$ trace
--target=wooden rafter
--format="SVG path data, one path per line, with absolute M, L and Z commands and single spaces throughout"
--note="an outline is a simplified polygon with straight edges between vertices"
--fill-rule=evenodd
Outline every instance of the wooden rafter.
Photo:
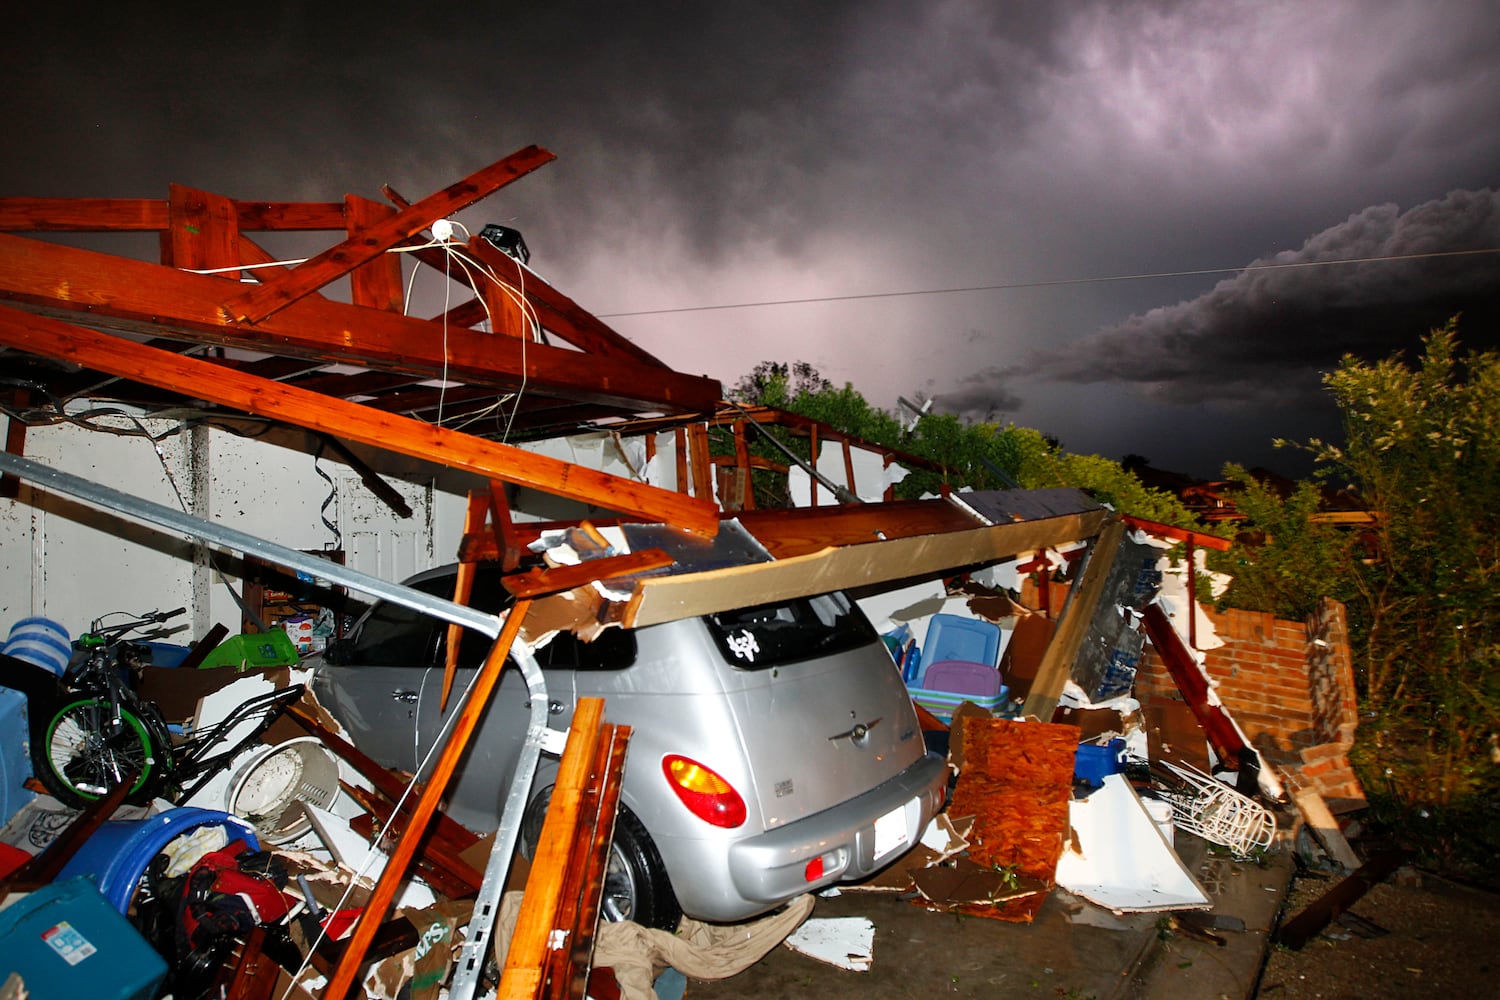
M 313 297 L 302 298 L 256 326 L 233 322 L 225 312 L 226 291 L 241 287 L 221 277 L 192 274 L 144 262 L 0 234 L 0 297 L 52 316 L 87 315 L 83 321 L 96 328 L 168 336 L 205 343 L 364 366 L 434 378 L 446 372 L 449 379 L 506 390 L 526 385 L 529 391 L 637 411 L 664 408 L 695 411 L 712 410 L 721 394 L 718 381 L 620 359 L 590 365 L 575 351 L 453 327 L 447 330 L 421 319 Z
M 359 233 L 226 303 L 229 313 L 238 320 L 257 323 L 331 281 L 372 260 L 442 218 L 471 205 L 509 183 L 555 159 L 554 153 L 531 145 L 414 204 L 381 221 L 361 229 Z

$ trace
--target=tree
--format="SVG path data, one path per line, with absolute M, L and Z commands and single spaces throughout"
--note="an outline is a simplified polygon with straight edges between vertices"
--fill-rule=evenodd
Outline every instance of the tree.
M 1409 742 L 1431 774 L 1418 793 L 1444 804 L 1496 775 L 1487 758 L 1487 741 L 1500 725 L 1500 356 L 1492 352 L 1459 354 L 1455 319 L 1424 338 L 1424 352 L 1414 367 L 1396 356 L 1371 365 L 1349 356 L 1324 380 L 1340 408 L 1346 441 L 1342 446 L 1317 440 L 1306 442 L 1327 478 L 1341 480 L 1377 514 L 1367 558 L 1353 563 L 1353 584 L 1364 622 L 1360 654 L 1366 704 L 1379 714 L 1382 727 Z
M 1240 543 L 1227 553 L 1212 553 L 1209 568 L 1231 575 L 1232 580 L 1220 602 L 1227 607 L 1272 613 L 1282 618 L 1304 619 L 1313 613 L 1324 596 L 1348 603 L 1358 595 L 1353 582 L 1362 551 L 1358 536 L 1315 519 L 1322 506 L 1323 493 L 1314 482 L 1299 482 L 1291 494 L 1285 497 L 1238 465 L 1231 463 L 1224 468 L 1224 477 L 1240 486 L 1235 505 L 1243 516 L 1241 539 L 1253 539 L 1253 544 Z

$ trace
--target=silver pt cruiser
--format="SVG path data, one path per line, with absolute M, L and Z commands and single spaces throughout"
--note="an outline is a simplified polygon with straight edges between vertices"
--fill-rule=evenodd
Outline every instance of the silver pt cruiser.
M 727 923 L 757 916 L 809 890 L 864 879 L 903 855 L 944 802 L 947 765 L 938 755 L 927 753 L 912 703 L 884 644 L 856 605 L 840 592 L 626 630 L 611 627 L 591 643 L 562 632 L 536 651 L 546 677 L 551 727 L 565 731 L 579 697 L 604 698 L 606 720 L 633 727 L 604 893 L 605 916 L 671 929 L 683 914 L 702 920 Z M 415 772 L 447 719 L 438 709 L 447 626 L 433 617 L 382 602 L 365 614 L 346 640 L 330 645 L 312 683 L 320 700 L 348 729 L 362 750 L 388 765 Z M 530 709 L 520 671 L 507 669 L 450 787 L 447 814 L 479 832 L 495 829 L 525 735 Z M 534 849 L 558 763 L 544 755 L 522 825 L 522 850 Z M 496 571 L 480 568 L 470 604 L 493 613 L 509 601 Z M 487 637 L 466 633 L 455 691 L 461 691 L 489 650 Z M 406 583 L 438 596 L 454 593 L 454 566 L 421 573 Z

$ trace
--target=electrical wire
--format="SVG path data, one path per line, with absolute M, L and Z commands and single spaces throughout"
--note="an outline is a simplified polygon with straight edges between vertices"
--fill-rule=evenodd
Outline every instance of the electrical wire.
M 1500 253 L 1500 247 L 1470 250 L 1446 251 L 1325 260 L 1242 265 L 1242 266 L 1124 274 L 941 288 L 921 289 L 746 302 L 605 313 L 596 313 L 596 317 L 602 319 L 832 302 L 1035 288 L 1259 271 L 1451 257 Z

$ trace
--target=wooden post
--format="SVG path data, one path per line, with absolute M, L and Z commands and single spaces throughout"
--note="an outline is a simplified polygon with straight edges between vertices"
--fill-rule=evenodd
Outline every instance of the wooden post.
M 457 669 L 459 650 L 464 627 L 456 623 L 450 623 L 447 627 L 444 670 L 440 696 L 440 712 L 445 710 Z M 490 508 L 490 496 L 487 491 L 475 489 L 469 493 L 464 530 L 466 536 L 482 531 Z M 475 561 L 463 560 L 458 565 L 455 578 L 454 602 L 467 606 L 471 595 L 476 566 Z

